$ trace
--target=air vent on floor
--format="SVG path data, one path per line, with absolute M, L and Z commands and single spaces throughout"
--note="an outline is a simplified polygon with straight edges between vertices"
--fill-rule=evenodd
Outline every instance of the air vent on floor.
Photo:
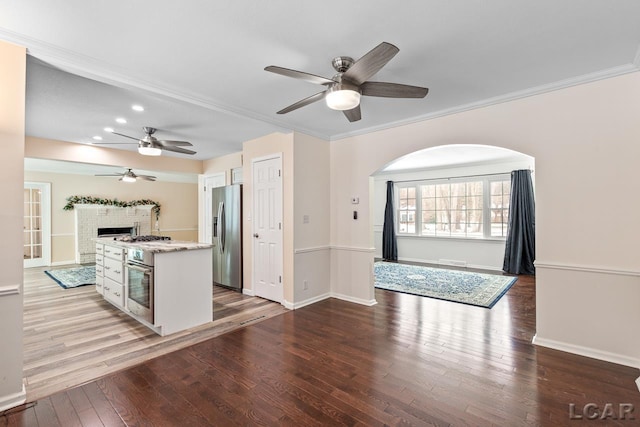
M 239 323 L 240 325 L 244 325 L 264 318 L 266 317 L 263 315 L 258 317 L 246 320 Z

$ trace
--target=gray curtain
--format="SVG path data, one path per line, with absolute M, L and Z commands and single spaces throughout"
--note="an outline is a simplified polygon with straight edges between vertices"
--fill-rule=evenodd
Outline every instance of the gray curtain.
M 508 223 L 503 271 L 513 274 L 535 274 L 534 262 L 535 258 L 535 205 L 533 187 L 530 170 L 517 170 L 511 172 L 511 192 Z
M 387 197 L 385 209 L 382 243 L 382 253 L 383 259 L 387 260 L 396 261 L 397 259 L 397 242 L 394 221 L 394 205 L 393 201 L 394 187 L 393 181 L 387 181 Z

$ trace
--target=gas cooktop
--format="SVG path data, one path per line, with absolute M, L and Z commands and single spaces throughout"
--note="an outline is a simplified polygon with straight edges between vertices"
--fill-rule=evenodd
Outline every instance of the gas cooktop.
M 128 236 L 123 236 L 114 238 L 114 240 L 125 242 L 145 242 L 156 241 L 171 240 L 170 236 L 159 236 L 155 235 L 137 236 L 134 237 L 126 235 Z

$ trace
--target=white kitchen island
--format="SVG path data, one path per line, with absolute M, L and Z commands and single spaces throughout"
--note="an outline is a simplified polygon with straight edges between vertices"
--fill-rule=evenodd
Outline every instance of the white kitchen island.
M 212 248 L 210 244 L 169 240 L 146 242 L 126 242 L 114 240 L 110 238 L 97 238 L 96 243 L 96 290 L 110 303 L 162 336 L 170 334 L 207 323 L 213 320 L 212 293 Z M 153 285 L 151 318 L 138 315 L 129 304 L 129 275 L 127 265 L 127 254 L 131 251 L 143 251 L 153 259 L 152 268 Z

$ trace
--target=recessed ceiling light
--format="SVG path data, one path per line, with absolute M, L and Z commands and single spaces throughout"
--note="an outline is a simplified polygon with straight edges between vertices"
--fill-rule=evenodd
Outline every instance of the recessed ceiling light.
M 140 105 L 132 105 L 131 109 L 138 112 L 142 112 L 144 111 L 144 107 Z
M 99 141 L 101 141 L 103 138 L 101 136 L 95 135 L 97 136 L 93 136 L 93 139 Z
M 105 127 L 104 130 L 105 132 L 112 133 L 115 131 L 113 128 L 109 127 Z
M 123 118 L 120 117 L 115 119 L 117 123 L 124 124 L 128 123 L 126 122 L 128 121 L 124 118 Z

